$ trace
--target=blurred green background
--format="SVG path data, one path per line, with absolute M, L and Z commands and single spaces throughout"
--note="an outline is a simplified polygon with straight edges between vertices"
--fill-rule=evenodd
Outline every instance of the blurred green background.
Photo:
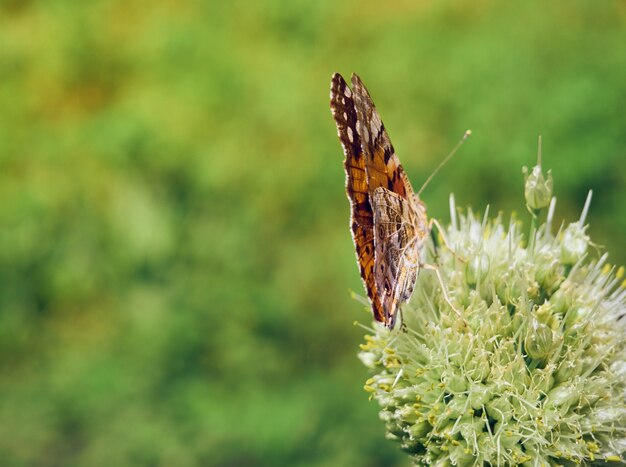
M 521 167 L 535 162 L 537 135 L 543 134 L 544 167 L 554 169 L 558 220 L 577 218 L 588 188 L 596 190 L 589 219 L 592 238 L 607 247 L 616 263 L 626 262 L 623 233 L 626 228 L 626 4 L 621 1 L 387 1 L 126 1 L 0 0 L 0 463 L 12 466 L 407 466 L 409 460 L 389 441 L 362 386 L 367 374 L 355 355 L 363 333 L 352 321 L 369 322 L 369 315 L 349 296 L 349 289 L 362 293 L 349 232 L 341 152 L 327 102 L 331 72 L 358 72 L 370 89 L 406 169 L 417 188 L 469 127 L 475 133 L 423 194 L 431 215 L 447 220 L 448 193 L 454 192 L 459 205 L 524 213 Z

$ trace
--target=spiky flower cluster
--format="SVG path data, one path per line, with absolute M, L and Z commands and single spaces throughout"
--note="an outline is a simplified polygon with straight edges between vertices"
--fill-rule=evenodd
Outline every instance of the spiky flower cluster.
M 420 273 L 412 300 L 403 310 L 402 325 L 391 331 L 376 324 L 361 347 L 360 358 L 373 374 L 364 387 L 380 405 L 389 438 L 398 440 L 417 465 L 522 465 L 534 466 L 621 463 L 626 449 L 626 294 L 621 281 L 623 270 L 608 266 L 606 255 L 591 260 L 590 241 L 585 232 L 584 217 L 553 235 L 551 228 L 554 200 L 545 223 L 531 230 L 529 237 L 522 234 L 520 223 L 514 220 L 505 225 L 502 216 L 489 220 L 469 212 L 458 215 L 451 201 L 452 224 L 444 232 L 448 247 L 429 248 L 430 261 L 438 265 L 451 303 L 446 300 L 435 275 L 427 271 Z

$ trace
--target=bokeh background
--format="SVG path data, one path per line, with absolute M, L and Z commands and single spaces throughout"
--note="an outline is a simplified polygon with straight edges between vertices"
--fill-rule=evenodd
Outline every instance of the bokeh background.
M 406 466 L 409 462 L 393 443 L 384 440 L 382 423 L 362 387 L 367 374 L 355 355 L 363 333 L 352 321 L 370 322 L 368 313 L 349 295 L 349 289 L 362 293 L 349 232 L 341 151 L 327 103 L 331 72 L 358 72 L 370 89 L 412 182 L 418 187 L 469 127 L 475 134 L 423 194 L 431 215 L 447 221 L 448 193 L 454 192 L 459 205 L 524 213 L 521 167 L 535 162 L 537 135 L 543 134 L 544 167 L 554 169 L 558 221 L 577 219 L 589 187 L 596 191 L 589 219 L 592 239 L 608 248 L 615 263 L 625 263 L 626 197 L 626 5 L 623 1 L 387 1 L 127 1 L 1 0 L 0 5 L 0 463 L 10 466 Z

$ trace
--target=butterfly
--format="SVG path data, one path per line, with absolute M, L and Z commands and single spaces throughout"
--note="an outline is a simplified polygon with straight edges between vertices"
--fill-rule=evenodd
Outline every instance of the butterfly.
M 335 73 L 331 78 L 330 106 L 345 156 L 346 190 L 351 208 L 350 223 L 358 264 L 375 319 L 390 328 L 394 327 L 399 306 L 411 298 L 420 268 L 425 266 L 420 260 L 425 242 L 430 232 L 430 228 L 425 205 L 414 191 L 392 145 L 381 119 L 367 90 L 359 77 L 353 73 L 351 90 L 341 74 Z

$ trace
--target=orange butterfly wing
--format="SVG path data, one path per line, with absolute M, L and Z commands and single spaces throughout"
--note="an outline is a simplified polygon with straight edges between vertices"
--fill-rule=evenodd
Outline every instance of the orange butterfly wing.
M 374 271 L 375 264 L 373 211 L 370 202 L 365 158 L 357 126 L 357 113 L 352 93 L 341 75 L 334 73 L 331 82 L 330 103 L 333 116 L 337 127 L 338 133 L 345 155 L 344 166 L 346 174 L 346 192 L 351 205 L 351 217 L 350 221 L 353 239 L 356 249 L 356 255 L 369 300 L 372 304 L 374 317 L 377 321 L 385 322 L 385 313 L 379 301 Z
M 357 127 L 365 155 L 369 194 L 374 216 L 375 267 L 374 272 L 380 306 L 383 310 L 384 322 L 390 329 L 394 326 L 398 308 L 401 303 L 409 299 L 413 291 L 419 269 L 419 251 L 422 240 L 418 227 L 420 210 L 416 205 L 416 197 L 368 91 L 359 77 L 353 73 L 352 80 L 357 117 Z
M 412 198 L 413 190 L 390 140 L 383 123 L 367 90 L 359 77 L 353 73 L 352 78 L 355 105 L 358 119 L 357 127 L 361 140 L 367 166 L 368 180 L 368 187 L 371 194 L 377 187 L 383 187 L 407 199 Z
M 367 90 L 358 76 L 352 75 L 352 92 L 339 74 L 334 74 L 331 81 L 331 107 L 346 158 L 344 164 L 347 176 L 346 189 L 351 205 L 351 226 L 358 260 L 375 319 L 391 328 L 394 324 L 398 304 L 409 299 L 413 289 L 419 266 L 419 242 L 424 236 L 417 233 L 418 223 L 426 217 L 419 215 L 421 209 L 408 179 L 394 150 L 384 126 Z M 399 218 L 393 210 L 407 211 L 403 221 L 397 223 L 391 219 Z

